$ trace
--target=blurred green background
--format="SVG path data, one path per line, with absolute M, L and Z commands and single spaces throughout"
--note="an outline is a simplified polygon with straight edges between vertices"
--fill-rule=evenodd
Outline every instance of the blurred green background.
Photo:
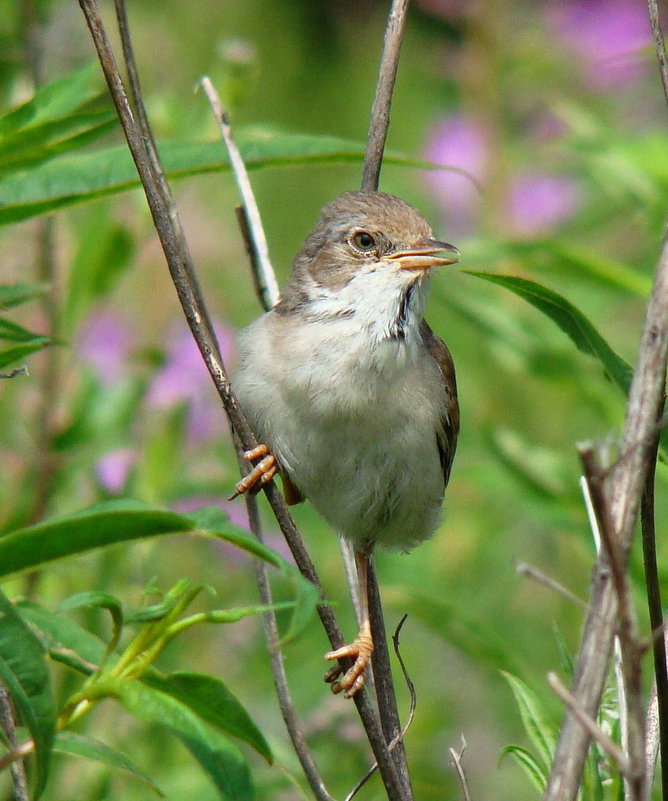
M 524 276 L 555 290 L 581 310 L 620 356 L 632 363 L 662 233 L 668 184 L 666 112 L 644 7 L 633 0 L 415 1 L 410 13 L 393 105 L 388 150 L 457 167 L 467 174 L 385 165 L 380 189 L 400 195 L 423 211 L 439 236 L 459 246 L 462 268 Z M 516 574 L 515 562 L 529 561 L 585 599 L 594 551 L 579 490 L 576 442 L 589 438 L 616 442 L 623 420 L 625 398 L 594 359 L 577 351 L 565 333 L 524 299 L 451 267 L 436 275 L 427 318 L 456 358 L 463 426 L 441 527 L 434 538 L 409 555 L 378 553 L 377 561 L 389 630 L 408 612 L 401 648 L 418 695 L 417 716 L 406 740 L 417 799 L 459 797 L 448 749 L 467 739 L 464 762 L 474 797 L 500 801 L 537 796 L 516 765 L 498 755 L 507 743 L 528 743 L 502 669 L 517 674 L 536 692 L 557 724 L 561 709 L 544 684 L 546 670 L 562 670 L 563 648 L 576 651 L 582 611 L 549 590 Z M 0 385 L 0 524 L 5 530 L 114 496 L 135 497 L 183 510 L 216 502 L 243 524 L 243 504 L 225 502 L 236 479 L 235 459 L 223 413 L 189 338 L 143 198 L 137 191 L 55 214 L 51 248 L 56 308 L 33 302 L 13 318 L 45 333 L 55 318 L 57 336 L 67 343 L 30 358 L 30 375 Z M 218 135 L 203 95 L 192 88 L 207 73 L 231 110 L 234 128 L 329 135 L 364 142 L 380 54 L 387 3 L 322 0 L 130 0 L 128 9 L 146 101 L 159 141 L 214 140 Z M 186 538 L 119 548 L 50 568 L 30 588 L 17 581 L 11 589 L 30 593 L 52 608 L 72 592 L 101 587 L 138 606 L 147 583 L 165 589 L 184 574 L 214 586 L 221 606 L 255 601 L 252 565 L 233 551 Z M 163 655 L 162 666 L 218 674 L 231 686 L 269 738 L 281 767 L 270 767 L 249 751 L 258 800 L 300 798 L 290 776 L 301 778 L 278 713 L 259 620 L 252 618 L 232 626 L 191 631 Z M 259 314 L 234 213 L 236 189 L 229 173 L 196 176 L 174 183 L 175 194 L 210 310 L 218 323 L 226 359 L 234 365 L 234 333 Z M 316 621 L 285 652 L 289 678 L 316 758 L 334 797 L 344 797 L 369 762 L 353 706 L 330 695 L 321 679 L 326 641 Z M 95 58 L 76 2 L 0 2 L 0 91 L 5 109 L 28 98 L 34 89 L 26 59 L 27 16 L 34 10 L 42 37 L 42 80 L 56 80 Z M 251 174 L 280 283 L 286 280 L 291 259 L 326 201 L 360 184 L 360 162 L 261 169 Z M 88 732 L 127 749 L 170 798 L 214 799 L 215 791 L 177 743 L 140 725 L 108 702 L 84 722 Z M 154 797 L 150 789 L 117 773 L 61 758 L 46 799 L 141 799 Z M 306 504 L 293 511 L 347 631 L 354 627 L 334 535 Z M 37 219 L 0 229 L 2 282 L 35 280 L 44 221 Z M 659 465 L 659 513 L 665 511 L 666 469 Z M 376 777 L 359 793 L 362 800 L 382 797 Z M 268 515 L 265 528 L 271 546 L 286 552 Z M 86 625 L 103 630 L 107 621 L 90 613 Z M 633 554 L 633 575 L 642 588 L 641 561 Z M 400 707 L 407 709 L 407 693 L 399 681 Z M 70 678 L 56 672 L 63 693 Z

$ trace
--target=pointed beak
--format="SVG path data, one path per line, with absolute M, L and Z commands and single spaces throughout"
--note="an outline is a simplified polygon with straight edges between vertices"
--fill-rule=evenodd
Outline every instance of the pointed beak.
M 444 242 L 432 239 L 425 239 L 408 249 L 397 251 L 386 256 L 382 260 L 398 265 L 400 269 L 419 271 L 426 271 L 433 267 L 453 264 L 459 261 L 460 253 L 458 249 L 452 245 Z

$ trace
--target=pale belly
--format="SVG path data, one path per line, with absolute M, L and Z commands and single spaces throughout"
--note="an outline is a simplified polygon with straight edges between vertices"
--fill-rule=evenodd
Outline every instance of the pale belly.
M 299 489 L 328 523 L 359 546 L 372 543 L 407 550 L 430 536 L 438 523 L 444 491 L 444 479 L 437 447 L 437 428 L 440 423 L 440 380 L 437 369 L 407 361 L 400 352 L 397 359 L 384 354 L 378 370 L 370 372 L 366 363 L 352 359 L 334 369 L 314 351 L 281 361 L 285 368 L 278 371 L 272 352 L 277 343 L 252 339 L 254 351 L 246 356 L 253 365 L 252 377 L 241 366 L 234 388 L 254 430 L 264 440 Z

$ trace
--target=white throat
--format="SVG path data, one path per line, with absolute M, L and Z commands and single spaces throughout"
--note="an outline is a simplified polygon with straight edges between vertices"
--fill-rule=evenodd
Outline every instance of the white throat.
M 389 342 L 411 346 L 419 343 L 419 326 L 424 314 L 429 286 L 429 276 L 424 276 L 417 278 L 413 275 L 391 274 L 381 269 L 358 274 L 345 286 L 334 290 L 312 283 L 310 294 L 312 299 L 305 311 L 309 318 L 326 323 L 339 323 L 351 335 L 362 334 L 370 345 L 382 345 Z

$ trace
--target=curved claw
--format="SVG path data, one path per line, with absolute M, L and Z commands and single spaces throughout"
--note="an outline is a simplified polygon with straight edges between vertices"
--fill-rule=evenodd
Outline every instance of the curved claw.
M 337 680 L 344 670 L 340 664 L 334 665 L 325 675 L 324 680 L 331 685 L 332 692 L 336 694 L 344 691 L 344 698 L 351 698 L 364 686 L 365 678 L 365 671 L 374 648 L 369 626 L 363 626 L 353 642 L 325 654 L 325 660 L 337 660 L 343 658 L 350 657 L 355 659 L 354 663 L 345 673 L 341 679 Z
M 272 480 L 278 470 L 278 466 L 275 458 L 269 451 L 265 444 L 259 444 L 258 446 L 249 451 L 245 451 L 243 455 L 245 459 L 251 461 L 258 458 L 263 457 L 252 469 L 249 473 L 236 484 L 234 493 L 230 496 L 228 500 L 232 500 L 240 495 L 253 490 L 258 490 L 265 484 Z

